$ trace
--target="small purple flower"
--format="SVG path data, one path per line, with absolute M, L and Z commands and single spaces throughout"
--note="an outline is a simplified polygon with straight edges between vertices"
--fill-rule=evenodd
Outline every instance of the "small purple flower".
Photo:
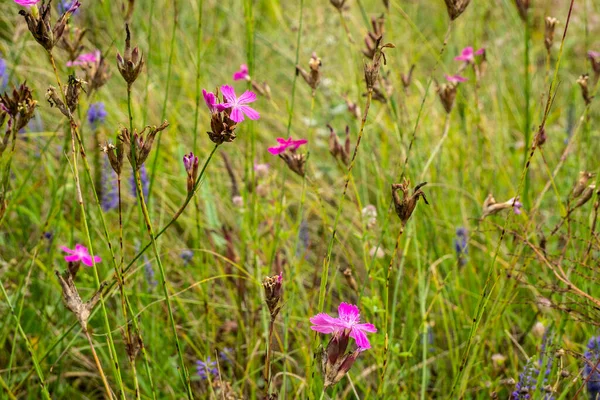
M 205 361 L 199 360 L 196 361 L 196 368 L 197 374 L 202 380 L 206 380 L 211 375 L 217 378 L 218 374 L 218 370 L 216 367 L 216 361 L 211 361 L 210 355 Z
M 8 74 L 6 61 L 4 59 L 0 58 L 0 92 L 2 92 L 6 87 L 8 83 Z
M 584 380 L 587 381 L 587 390 L 589 399 L 594 399 L 600 398 L 600 336 L 593 337 L 589 340 L 586 353 L 584 354 L 585 360 L 583 376 Z
M 519 215 L 522 214 L 522 210 L 520 209 L 524 206 L 523 205 L 519 200 L 518 197 L 516 200 L 513 198 L 510 199 L 506 202 L 509 203 L 513 206 L 513 211 L 515 215 Z M 514 205 L 513 203 L 514 201 Z
M 233 363 L 232 357 L 231 357 L 233 353 L 233 349 L 231 348 L 226 347 L 221 351 L 219 352 L 219 356 L 222 361 L 228 364 L 232 365 Z
M 456 229 L 456 236 L 454 242 L 455 251 L 457 255 L 460 265 L 464 265 L 466 262 L 466 255 L 468 254 L 467 241 L 467 232 L 465 228 L 460 227 Z
M 184 265 L 188 265 L 191 261 L 193 257 L 194 254 L 192 250 L 188 249 L 184 249 L 186 250 L 182 250 L 180 254 L 181 259 L 184 261 Z
M 207 91 L 203 89 L 202 91 L 205 102 L 210 112 L 213 113 L 217 112 L 217 99 L 214 93 L 210 92 L 207 92 Z
M 445 77 L 448 82 L 453 83 L 463 83 L 468 81 L 467 79 L 462 76 L 457 74 L 455 75 L 450 75 L 446 74 Z
M 533 358 L 528 361 L 523 371 L 519 376 L 519 380 L 511 396 L 511 400 L 527 400 L 532 399 L 536 389 L 538 378 L 541 372 L 539 368 L 544 365 L 544 355 L 546 351 L 548 343 L 551 341 L 547 332 L 542 341 L 541 353 L 537 361 Z M 543 376 L 542 383 L 545 387 L 552 369 L 553 358 L 549 356 L 544 366 L 546 367 Z M 554 396 L 550 393 L 540 390 L 539 393 L 542 396 L 537 399 L 544 400 L 554 400 Z
M 75 2 L 74 0 L 62 0 L 57 4 L 57 8 L 58 14 L 62 15 L 72 8 Z M 76 11 L 72 13 L 75 14 L 77 10 L 74 10 Z
M 589 59 L 593 60 L 597 60 L 600 61 L 600 52 L 590 50 L 587 54 Z
M 250 79 L 248 67 L 245 63 L 240 65 L 240 70 L 235 72 L 233 75 L 233 79 L 234 81 L 243 80 L 248 80 Z
M 92 267 L 96 262 L 96 264 L 101 262 L 101 258 L 98 256 L 91 256 L 87 248 L 80 244 L 76 244 L 75 249 L 70 249 L 65 246 L 60 246 L 61 250 L 69 254 L 64 257 L 65 261 L 70 262 L 76 262 L 81 261 L 85 266 Z
M 310 319 L 312 330 L 320 333 L 337 335 L 343 332 L 348 332 L 350 337 L 354 338 L 359 349 L 364 351 L 372 347 L 365 333 L 374 333 L 378 331 L 373 324 L 368 323 L 360 324 L 360 313 L 358 307 L 354 305 L 343 302 L 338 306 L 338 318 L 331 317 L 327 314 L 323 313 L 318 314 Z
M 107 116 L 107 112 L 105 109 L 105 104 L 102 102 L 98 102 L 90 105 L 88 111 L 87 116 L 87 120 L 94 130 L 101 124 L 104 123 Z
M 237 97 L 233 88 L 227 85 L 222 85 L 221 90 L 226 101 L 226 102 L 220 105 L 224 109 L 231 108 L 231 112 L 230 119 L 237 123 L 244 121 L 244 114 L 245 115 L 252 120 L 258 120 L 260 117 L 259 113 L 252 108 L 246 105 L 246 104 L 254 102 L 256 99 L 256 94 L 251 91 L 246 91 L 239 97 Z
M 291 137 L 287 139 L 277 138 L 277 142 L 279 143 L 279 146 L 272 147 L 268 148 L 269 153 L 276 155 L 280 154 L 284 152 L 289 148 L 295 151 L 302 145 L 307 143 L 306 139 L 293 140 Z
M 194 152 L 190 152 L 189 154 L 184 155 L 183 160 L 184 165 L 186 172 L 191 173 L 195 167 L 197 168 L 199 160 L 198 159 L 193 153 Z
M 103 211 L 106 212 L 118 208 L 118 188 L 117 175 L 111 167 L 107 159 L 105 159 L 104 165 L 102 171 L 102 178 L 101 182 L 102 186 L 101 199 L 101 206 Z
M 470 46 L 463 49 L 460 55 L 454 58 L 457 61 L 463 61 L 467 63 L 474 63 L 475 61 L 475 55 L 482 55 L 486 52 L 484 48 L 482 48 L 476 51 L 474 51 L 473 47 L 470 47 Z
M 14 0 L 16 4 L 26 7 L 31 7 L 37 4 L 40 0 Z
M 143 194 L 146 201 L 147 201 L 149 194 L 149 186 L 150 184 L 145 164 L 143 164 L 139 171 Z M 131 185 L 132 189 L 132 195 L 137 198 L 137 188 L 134 175 L 132 173 L 130 180 Z

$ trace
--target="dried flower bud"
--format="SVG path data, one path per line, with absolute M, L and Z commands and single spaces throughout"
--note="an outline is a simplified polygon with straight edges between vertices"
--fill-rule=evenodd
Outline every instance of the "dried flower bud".
M 489 216 L 497 213 L 505 209 L 513 208 L 513 212 L 518 215 L 521 214 L 522 203 L 520 202 L 518 197 L 510 199 L 503 203 L 497 203 L 491 192 L 486 199 L 483 204 L 483 211 L 481 219 L 483 219 Z
M 70 113 L 68 109 L 65 105 L 63 101 L 60 97 L 56 88 L 50 85 L 46 93 L 46 98 L 51 107 L 55 107 L 59 109 L 63 115 L 70 119 Z
M 188 154 L 184 155 L 183 160 L 184 165 L 187 175 L 187 189 L 188 195 L 192 194 L 194 189 L 195 183 L 197 179 L 198 175 L 198 171 L 199 161 L 197 157 L 191 152 Z
M 280 302 L 282 294 L 283 273 L 278 274 L 280 275 L 269 276 L 265 277 L 263 281 L 263 285 L 265 292 L 265 300 L 269 309 L 271 320 L 275 320 L 281 308 Z
M 96 293 L 92 297 L 88 302 L 84 303 L 83 302 L 74 283 L 74 275 L 70 272 L 71 268 L 62 275 L 56 270 L 55 273 L 62 288 L 64 302 L 67 309 L 74 313 L 84 332 L 87 332 L 87 323 L 93 309 L 101 297 L 102 290 L 107 284 L 103 283 Z
M 572 198 L 576 198 L 580 196 L 586 187 L 587 187 L 589 179 L 591 179 L 592 178 L 594 174 L 586 171 L 580 171 L 579 176 L 579 178 L 574 187 L 572 193 Z
M 550 52 L 552 46 L 554 41 L 555 29 L 556 26 L 559 21 L 555 18 L 551 17 L 546 17 L 545 20 L 545 45 L 548 52 Z
M 395 206 L 395 210 L 401 221 L 404 227 L 413 213 L 418 201 L 422 197 L 426 205 L 429 205 L 424 193 L 420 188 L 427 184 L 427 182 L 420 183 L 413 189 L 413 194 L 409 196 L 409 189 L 410 181 L 405 178 L 402 184 L 392 184 L 392 194 Z M 402 191 L 403 195 L 401 198 L 399 192 Z
M 402 73 L 401 76 L 402 83 L 405 90 L 411 85 L 412 77 L 413 72 L 415 68 L 415 64 L 411 65 L 409 72 L 406 74 Z
M 539 128 L 537 133 L 535 137 L 535 141 L 536 147 L 541 147 L 547 140 L 547 136 L 546 131 L 544 125 L 541 125 Z
M 391 80 L 389 79 L 390 71 L 387 71 L 387 73 L 381 76 L 381 79 L 376 81 L 373 87 L 372 95 L 374 100 L 384 103 L 392 96 L 393 92 L 393 86 Z M 369 94 L 367 93 L 365 96 Z
M 583 191 L 577 202 L 573 207 L 572 210 L 574 210 L 586 204 L 592 197 L 594 193 L 595 189 L 595 185 L 593 184 L 588 186 L 583 190 Z
M 3 94 L 0 94 L 0 114 L 4 115 L 4 117 L 0 117 L 0 127 L 2 126 L 2 122 L 8 115 L 9 119 L 9 127 L 13 127 L 17 132 L 26 126 L 33 116 L 37 103 L 33 98 L 31 89 L 24 83 L 17 88 L 14 88 L 12 92 L 8 91 Z
M 294 150 L 290 150 L 284 153 L 280 154 L 279 153 L 279 157 L 283 159 L 291 170 L 303 178 L 305 175 L 305 170 L 306 154 L 299 154 Z
M 356 292 L 358 292 L 358 286 L 356 281 L 354 277 L 353 278 L 352 270 L 349 268 L 345 268 L 342 272 L 344 276 L 349 287 L 353 289 Z
M 68 80 L 68 84 L 65 93 L 65 97 L 67 102 L 67 106 L 71 113 L 75 111 L 79 103 L 79 99 L 80 95 L 83 90 L 83 86 L 86 82 L 78 78 L 74 75 L 70 75 Z
M 118 140 L 116 146 L 108 142 L 103 146 L 101 148 L 102 151 L 107 154 L 110 164 L 112 168 L 117 175 L 121 175 L 123 163 L 124 155 L 124 147 L 122 141 Z
M 129 324 L 127 334 L 122 328 L 121 331 L 125 344 L 126 348 L 126 352 L 131 363 L 133 363 L 136 359 L 139 352 L 143 346 L 143 342 L 141 336 L 136 333 L 131 335 L 131 324 Z
M 169 126 L 169 122 L 165 121 L 159 126 L 146 126 L 139 134 L 136 129 L 132 135 L 128 128 L 123 128 L 118 138 L 123 143 L 128 159 L 135 171 L 139 170 L 146 160 L 152 148 L 153 142 L 157 134 L 165 129 Z M 132 159 L 132 146 L 133 149 L 135 160 Z
M 463 13 L 470 2 L 470 0 L 445 0 L 446 5 L 449 16 L 451 20 L 455 20 Z
M 133 84 L 139 75 L 144 64 L 143 56 L 140 52 L 138 47 L 131 49 L 131 37 L 128 24 L 126 24 L 126 34 L 125 51 L 123 56 L 117 51 L 117 66 L 122 76 L 129 86 Z
M 515 3 L 520 16 L 523 21 L 526 21 L 529 8 L 530 8 L 530 0 L 515 0 Z
M 369 59 L 373 59 L 377 50 L 377 40 L 383 36 L 384 30 L 384 23 L 385 21 L 383 13 L 378 17 L 372 17 L 371 19 L 372 31 L 369 31 L 365 37 L 365 41 L 366 49 L 362 50 L 363 54 Z
M 69 25 L 67 25 L 60 41 L 55 45 L 58 47 L 66 51 L 68 55 L 68 61 L 75 61 L 82 52 L 84 48 L 83 41 L 84 37 L 87 32 L 87 29 L 83 29 L 75 28 Z
M 53 48 L 60 40 L 65 29 L 67 21 L 70 17 L 82 4 L 77 0 L 73 1 L 71 5 L 53 26 L 51 24 L 51 0 L 46 4 L 44 0 L 35 13 L 31 8 L 24 10 L 20 10 L 18 13 L 24 17 L 29 30 L 32 34 L 35 40 L 49 52 L 51 52 Z
M 296 75 L 300 74 L 309 86 L 313 89 L 313 94 L 318 86 L 320 82 L 321 78 L 320 67 L 322 66 L 321 59 L 317 57 L 316 53 L 313 51 L 309 64 L 310 72 L 306 72 L 303 68 L 298 65 L 296 67 Z
M 109 70 L 108 65 L 104 56 L 100 55 L 98 61 L 84 65 L 86 76 L 86 80 L 89 86 L 88 98 L 92 93 L 92 92 L 96 91 L 106 84 L 111 75 Z
M 583 74 L 585 75 L 581 75 L 577 80 L 578 85 L 579 84 L 581 88 L 582 98 L 583 98 L 586 105 L 586 106 L 590 105 L 593 98 L 594 97 L 590 95 L 588 86 L 588 82 L 589 78 L 588 74 Z
M 344 165 L 348 165 L 350 158 L 350 145 L 349 128 L 350 127 L 346 126 L 346 139 L 344 145 L 342 146 L 334 130 L 331 125 L 327 125 L 330 131 L 329 148 L 330 152 L 334 158 L 339 159 Z
M 340 11 L 342 10 L 346 2 L 346 0 L 330 0 L 330 2 L 334 7 Z
M 361 118 L 361 112 L 360 108 L 358 104 L 353 102 L 349 99 L 347 94 L 345 94 L 341 97 L 343 97 L 346 103 L 347 109 L 348 111 L 354 118 L 359 119 Z
M 587 54 L 591 64 L 592 70 L 594 71 L 595 75 L 596 81 L 599 79 L 600 75 L 600 52 L 593 51 L 589 51 Z
M 360 349 L 356 349 L 354 352 L 346 353 L 349 341 L 349 333 L 347 329 L 343 331 L 333 335 L 328 344 L 326 349 L 322 350 L 321 362 L 321 366 L 324 378 L 324 384 L 325 388 L 329 387 L 337 383 L 343 378 L 353 365 L 360 353 Z
M 392 43 L 388 43 L 381 45 L 382 36 L 376 39 L 375 48 L 375 52 L 372 63 L 370 65 L 364 64 L 364 72 L 366 85 L 369 92 L 372 92 L 375 85 L 377 81 L 379 76 L 379 72 L 381 65 L 382 58 L 384 66 L 387 63 L 385 55 L 383 51 L 386 48 L 396 48 Z
M 208 105 L 210 101 L 209 109 L 211 110 L 211 131 L 207 132 L 210 139 L 215 144 L 220 145 L 225 142 L 232 142 L 236 137 L 235 130 L 238 124 L 230 118 L 232 108 L 223 109 L 218 107 L 219 101 L 219 91 L 217 87 L 215 93 L 209 93 L 202 90 Z
M 448 83 L 445 83 L 437 87 L 437 92 L 439 96 L 441 102 L 446 112 L 450 113 L 453 107 L 454 102 L 456 97 L 458 82 L 452 82 Z
M 534 336 L 538 338 L 543 338 L 544 334 L 545 334 L 546 330 L 545 326 L 539 321 L 537 321 L 532 328 L 531 331 Z
M 251 84 L 253 89 L 261 95 L 265 97 L 270 100 L 271 98 L 271 90 L 269 86 L 266 82 L 259 83 L 253 80 L 252 79 Z

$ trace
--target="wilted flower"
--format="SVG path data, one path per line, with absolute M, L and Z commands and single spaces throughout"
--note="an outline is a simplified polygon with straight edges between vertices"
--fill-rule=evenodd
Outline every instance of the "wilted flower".
M 380 14 L 382 15 L 378 17 L 372 17 L 371 20 L 372 31 L 369 31 L 365 37 L 365 41 L 366 49 L 362 50 L 363 54 L 368 58 L 372 60 L 375 55 L 377 48 L 377 40 L 383 35 L 384 31 L 384 25 L 385 21 L 384 18 L 384 14 Z
M 237 123 L 230 118 L 232 110 L 231 108 L 224 108 L 222 104 L 219 104 L 219 93 L 217 89 L 216 94 L 203 89 L 202 91 L 205 102 L 211 114 L 211 131 L 207 132 L 208 136 L 215 144 L 219 145 L 225 142 L 231 142 L 236 138 L 235 129 L 237 127 Z
M 467 80 L 457 75 L 453 77 L 447 76 L 446 77 L 449 81 L 449 83 L 437 86 L 436 90 L 439 96 L 441 102 L 446 112 L 450 113 L 452 110 L 456 96 L 458 84 L 462 79 Z
M 291 137 L 287 139 L 277 138 L 278 146 L 268 148 L 268 150 L 271 154 L 276 155 L 283 159 L 292 171 L 303 177 L 305 173 L 304 168 L 306 157 L 304 154 L 299 154 L 296 152 L 299 147 L 307 142 L 307 139 L 293 140 Z
M 236 81 L 241 80 L 245 80 L 250 81 L 250 77 L 248 67 L 245 63 L 240 65 L 240 70 L 235 72 L 233 75 L 233 80 Z
M 586 106 L 591 104 L 593 98 L 594 97 L 590 95 L 589 91 L 588 82 L 589 78 L 588 74 L 583 74 L 585 75 L 581 75 L 577 80 L 577 84 L 578 83 L 581 89 L 582 97 L 583 98 L 586 105 Z
M 61 14 L 65 12 L 73 6 L 74 0 L 62 0 L 58 2 L 57 9 L 60 14 Z M 74 12 L 75 15 L 78 12 Z
M 383 38 L 381 35 L 376 41 L 375 46 L 375 53 L 373 57 L 372 63 L 368 65 L 366 63 L 364 66 L 364 73 L 367 90 L 372 93 L 372 91 L 378 81 L 382 58 L 384 66 L 386 64 L 386 60 L 385 53 L 382 51 L 386 48 L 396 48 L 392 43 L 388 43 L 381 45 L 381 42 Z
M 403 225 L 406 225 L 413 212 L 416 207 L 419 198 L 423 198 L 425 204 L 429 204 L 421 188 L 427 184 L 427 182 L 420 183 L 413 189 L 413 194 L 409 196 L 409 189 L 410 181 L 405 178 L 402 184 L 392 184 L 392 194 L 395 206 L 395 210 Z M 399 191 L 403 193 L 403 197 L 400 197 Z
M 8 92 L 0 95 L 0 113 L 2 110 L 10 117 L 10 124 L 17 132 L 26 126 L 33 116 L 37 103 L 33 98 L 31 90 L 24 82 L 17 88 L 13 89 L 12 93 Z
M 446 5 L 449 16 L 451 20 L 455 20 L 457 18 L 463 13 L 470 2 L 470 0 L 445 0 Z
M 333 157 L 340 160 L 344 165 L 348 165 L 350 161 L 350 145 L 349 128 L 350 127 L 346 126 L 346 137 L 343 147 L 340 142 L 332 126 L 331 125 L 327 125 L 330 131 L 329 146 L 329 150 Z
M 258 120 L 260 117 L 259 113 L 252 108 L 246 105 L 246 104 L 254 102 L 256 99 L 256 94 L 250 91 L 245 91 L 238 99 L 233 88 L 227 85 L 222 85 L 221 90 L 226 101 L 225 103 L 220 104 L 220 107 L 224 109 L 231 109 L 230 119 L 237 123 L 244 121 L 244 115 L 245 115 L 252 120 Z
M 30 6 L 36 5 L 37 1 L 29 0 L 14 0 L 19 4 L 25 6 L 30 7 L 28 10 L 20 10 L 19 14 L 25 18 L 28 28 L 35 40 L 49 52 L 51 51 L 61 38 L 67 22 L 70 17 L 82 4 L 78 1 L 74 1 L 69 9 L 64 12 L 54 26 L 51 25 L 51 1 L 47 4 L 43 1 L 39 8 Z
M 108 115 L 103 102 L 99 102 L 90 104 L 87 115 L 87 119 L 89 124 L 91 125 L 92 129 L 96 129 L 100 125 L 104 123 L 107 116 Z
M 107 283 L 102 283 L 99 288 L 88 302 L 83 302 L 74 283 L 74 278 L 78 268 L 71 263 L 70 262 L 69 267 L 63 276 L 57 270 L 55 273 L 58 279 L 62 289 L 63 298 L 66 308 L 74 313 L 84 332 L 87 332 L 87 323 L 93 309 L 101 297 L 102 291 Z
M 131 50 L 131 37 L 128 24 L 126 24 L 126 34 L 125 51 L 123 56 L 117 51 L 117 66 L 122 76 L 129 86 L 133 84 L 139 75 L 144 64 L 143 56 L 137 46 Z
M 591 65 L 595 75 L 597 81 L 600 76 L 600 52 L 592 51 L 588 51 L 587 55 L 590 60 Z
M 584 354 L 585 360 L 583 371 L 583 378 L 586 382 L 588 397 L 591 400 L 597 400 L 600 396 L 600 336 L 593 337 L 589 340 L 586 353 Z
M 497 213 L 504 209 L 513 208 L 513 212 L 517 215 L 522 214 L 522 204 L 519 200 L 519 198 L 512 198 L 503 203 L 497 203 L 495 199 L 491 193 L 490 193 L 486 199 L 483 204 L 483 210 L 482 219 L 486 217 Z
M 118 138 L 123 144 L 130 163 L 136 170 L 140 169 L 149 155 L 155 138 L 158 133 L 166 129 L 170 125 L 166 120 L 159 126 L 147 126 L 139 133 L 135 129 L 132 135 L 128 128 L 122 128 L 121 133 Z M 131 149 L 133 145 L 135 160 L 131 159 Z
M 92 267 L 96 262 L 96 264 L 101 262 L 101 258 L 98 256 L 90 256 L 88 249 L 84 246 L 76 243 L 75 249 L 70 249 L 65 246 L 61 246 L 60 249 L 70 255 L 64 257 L 65 261 L 70 262 L 81 262 L 88 267 Z
M 321 78 L 320 67 L 322 66 L 321 59 L 317 57 L 317 53 L 313 52 L 309 63 L 310 72 L 305 71 L 301 66 L 297 65 L 296 68 L 296 75 L 300 74 L 309 86 L 313 89 L 313 94 L 320 83 Z
M 588 185 L 588 181 L 592 178 L 594 174 L 586 171 L 580 171 L 578 180 L 575 185 L 571 194 L 572 198 L 576 198 L 580 196 Z
M 263 287 L 265 291 L 265 300 L 269 309 L 271 319 L 273 322 L 281 309 L 280 301 L 282 295 L 283 273 L 278 274 L 280 275 L 269 276 L 265 277 L 263 281 Z
M 79 55 L 76 60 L 67 62 L 66 64 L 68 67 L 75 66 L 83 66 L 94 63 L 98 62 L 100 59 L 101 54 L 99 50 L 96 50 L 92 52 Z
M 118 141 L 116 146 L 108 142 L 103 146 L 101 148 L 102 151 L 107 154 L 110 164 L 116 174 L 119 175 L 121 174 L 122 170 L 124 155 L 124 147 L 122 142 Z
M 84 49 L 83 40 L 87 30 L 74 27 L 71 25 L 67 25 L 63 34 L 60 41 L 56 45 L 60 48 L 64 50 L 68 53 L 68 61 L 74 61 L 81 54 Z
M 61 96 L 59 96 L 57 89 L 52 86 L 49 87 L 46 93 L 46 98 L 51 107 L 55 107 L 59 109 L 63 115 L 70 119 L 71 119 L 72 115 L 79 103 L 79 98 L 83 90 L 83 86 L 86 82 L 78 78 L 74 75 L 69 76 L 68 84 L 64 89 L 64 96 L 66 100 L 66 106 Z
M 482 55 L 485 53 L 485 49 L 482 48 L 475 51 L 474 48 L 469 46 L 463 49 L 460 55 L 455 57 L 454 60 L 458 61 L 462 61 L 468 64 L 472 64 L 475 63 L 475 56 L 478 55 Z
M 188 154 L 184 155 L 183 160 L 184 165 L 187 175 L 187 190 L 189 195 L 193 192 L 196 180 L 198 176 L 198 171 L 199 161 L 197 157 L 191 152 Z
M 555 28 L 558 21 L 556 18 L 550 17 L 549 16 L 545 18 L 545 45 L 548 52 L 549 52 L 553 44 L 554 40 Z

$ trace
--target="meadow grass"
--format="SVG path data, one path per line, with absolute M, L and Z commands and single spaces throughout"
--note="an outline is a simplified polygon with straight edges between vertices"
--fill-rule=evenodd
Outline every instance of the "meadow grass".
M 100 49 L 112 74 L 105 86 L 82 95 L 70 121 L 44 99 L 48 86 L 67 85 L 69 73 L 84 76 L 81 67 L 66 67 L 67 53 L 55 47 L 52 60 L 30 34 L 15 2 L 7 0 L 0 3 L 0 58 L 6 61 L 7 93 L 26 80 L 38 104 L 34 117 L 1 154 L 2 195 L 6 194 L 6 209 L 0 221 L 0 398 L 281 399 L 478 399 L 522 397 L 568 399 L 594 395 L 589 384 L 596 376 L 583 371 L 598 362 L 597 353 L 585 356 L 588 340 L 598 334 L 600 243 L 597 220 L 600 182 L 599 110 L 594 96 L 599 82 L 586 53 L 600 49 L 600 3 L 590 0 L 533 2 L 524 20 L 513 0 L 474 1 L 452 22 L 443 1 L 389 0 L 351 0 L 339 11 L 329 1 L 223 0 L 138 0 L 129 19 L 132 46 L 138 46 L 146 65 L 130 88 L 117 70 L 116 53 L 125 54 L 125 8 L 107 0 L 83 3 L 68 25 L 89 29 L 84 39 L 85 52 Z M 325 390 L 320 351 L 330 338 L 311 330 L 309 318 L 321 312 L 334 316 L 341 301 L 359 306 L 361 321 L 374 324 L 379 331 L 368 336 L 372 348 L 362 352 L 340 382 Z M 231 77 L 245 63 L 255 85 L 269 84 L 270 96 L 260 95 L 252 105 L 261 119 L 238 123 L 234 141 L 215 145 L 208 137 L 212 120 L 201 91 L 232 85 L 238 94 L 258 87 Z M 121 134 L 165 121 L 170 127 L 158 133 L 143 169 L 134 174 L 126 156 L 118 183 L 99 146 Z M 84 302 L 104 288 L 85 329 L 65 306 L 57 272 L 68 269 L 60 246 L 73 247 L 80 242 L 103 261 L 80 269 L 74 282 Z M 383 17 L 385 57 L 374 92 L 366 89 L 364 68 L 374 63 L 363 52 L 372 18 Z M 303 174 L 294 173 L 282 159 L 267 152 L 279 137 L 308 140 L 295 154 L 306 154 Z M 410 179 L 409 196 L 419 183 L 424 194 L 406 218 L 398 217 L 391 186 Z M 346 162 L 331 155 L 329 124 L 343 146 L 345 126 L 349 126 L 350 148 Z M 283 273 L 282 296 L 275 314 L 266 304 L 272 299 L 263 279 Z M 295 68 L 308 69 L 313 51 L 320 60 L 320 84 L 313 90 Z M 453 60 L 466 47 L 485 48 L 485 62 L 477 55 L 475 65 Z M 90 104 L 104 102 L 107 120 L 96 125 L 88 122 Z M 559 19 L 550 51 L 545 48 L 544 19 L 549 16 Z M 189 184 L 182 157 L 192 151 L 198 158 L 198 173 Z M 119 206 L 106 210 L 102 200 L 118 186 Z M 439 99 L 444 86 L 456 95 L 447 111 Z M 594 174 L 575 196 L 581 170 Z M 525 393 L 522 373 L 530 367 L 536 370 Z M 453 86 L 444 77 L 459 73 L 468 80 Z M 588 72 L 588 102 L 577 80 Z M 488 195 L 492 193 L 500 212 L 491 212 Z M 345 99 L 358 107 L 353 113 Z

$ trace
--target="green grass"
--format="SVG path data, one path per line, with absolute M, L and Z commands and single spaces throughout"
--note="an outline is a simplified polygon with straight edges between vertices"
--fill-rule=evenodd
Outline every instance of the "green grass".
M 107 0 L 85 3 L 70 24 L 89 29 L 84 41 L 87 50 L 101 49 L 113 74 L 106 85 L 88 97 L 84 94 L 74 115 L 87 157 L 73 159 L 69 121 L 43 98 L 49 85 L 58 86 L 49 59 L 32 37 L 12 0 L 0 3 L 0 57 L 6 60 L 11 84 L 27 81 L 39 107 L 25 134 L 18 134 L 9 171 L 10 145 L 0 159 L 1 177 L 10 171 L 7 210 L 0 220 L 0 399 L 107 398 L 94 352 L 115 398 L 223 398 L 215 375 L 205 381 L 196 374 L 196 360 L 219 359 L 219 375 L 238 398 L 263 399 L 266 391 L 264 373 L 270 319 L 261 280 L 283 270 L 283 307 L 276 320 L 272 340 L 271 391 L 283 399 L 400 399 L 508 397 L 530 357 L 550 373 L 539 377 L 535 398 L 543 398 L 543 386 L 550 385 L 557 400 L 587 396 L 582 372 L 587 340 L 598 333 L 600 243 L 596 219 L 598 195 L 572 212 L 555 234 L 551 234 L 576 201 L 568 199 L 581 170 L 597 173 L 590 181 L 600 187 L 598 100 L 585 107 L 576 79 L 589 72 L 590 93 L 596 93 L 596 80 L 585 53 L 600 49 L 600 4 L 590 0 L 575 1 L 566 36 L 562 43 L 570 2 L 537 1 L 530 10 L 528 32 L 512 0 L 475 1 L 450 25 L 443 1 L 390 1 L 389 12 L 380 0 L 349 0 L 341 16 L 328 1 L 224 0 L 137 0 L 131 21 L 132 43 L 140 47 L 147 62 L 128 99 L 127 86 L 117 70 L 115 55 L 124 50 L 125 30 L 120 5 Z M 145 164 L 152 183 L 144 208 L 131 190 L 131 167 L 126 160 L 122 180 L 123 260 L 121 256 L 119 210 L 102 211 L 91 187 L 104 158 L 97 146 L 131 125 L 137 129 L 167 120 L 171 126 L 159 135 Z M 324 311 L 334 316 L 341 301 L 359 305 L 362 321 L 373 323 L 379 332 L 369 335 L 371 344 L 339 383 L 323 392 L 319 350 L 329 339 L 310 330 L 309 317 Z M 231 80 L 241 63 L 248 64 L 253 80 L 270 85 L 272 99 L 259 96 L 253 106 L 262 118 L 238 124 L 236 140 L 216 147 L 209 139 L 210 117 L 200 92 L 230 83 L 239 94 L 252 85 Z M 90 246 L 104 260 L 92 269 L 81 268 L 74 282 L 85 302 L 103 281 L 110 286 L 89 321 L 90 342 L 64 304 L 55 272 L 67 269 L 59 246 Z M 362 49 L 371 16 L 385 15 L 384 43 L 393 43 L 382 68 L 394 89 L 385 102 L 373 101 L 367 113 Z M 469 80 L 459 86 L 452 111 L 447 115 L 435 91 L 461 65 L 452 59 L 466 46 L 487 48 L 486 70 L 477 83 L 472 67 L 460 72 Z M 278 137 L 308 138 L 306 176 L 301 178 L 267 150 Z M 411 188 L 423 181 L 429 207 L 421 200 L 404 228 L 394 211 L 390 186 L 410 178 Z M 328 152 L 329 124 L 341 135 L 349 125 L 352 151 L 363 134 L 351 171 Z M 526 205 L 519 216 L 507 210 L 481 220 L 482 204 L 490 192 L 501 203 L 519 194 Z M 322 59 L 322 81 L 315 93 L 295 72 L 296 63 L 306 70 L 313 51 Z M 201 172 L 193 196 L 187 196 L 183 155 L 193 150 L 199 158 Z M 101 101 L 107 106 L 107 121 L 94 130 L 85 117 L 90 104 Z M 463 266 L 454 251 L 455 230 L 461 226 L 468 231 L 468 255 Z M 560 19 L 549 60 L 544 45 L 544 17 Z M 140 333 L 144 346 L 133 365 L 127 357 L 126 336 Z M 66 52 L 54 49 L 60 81 L 67 82 Z M 360 211 L 370 203 L 378 210 L 375 224 L 369 224 Z M 359 105 L 365 123 L 347 111 L 344 96 Z M 548 139 L 542 147 L 530 148 L 542 123 Z M 550 340 L 544 352 L 536 322 L 542 323 Z M 411 85 L 404 90 L 401 77 L 415 64 Z M 269 163 L 269 174 L 260 177 L 253 163 Z M 223 157 L 229 159 L 238 190 L 236 194 Z M 75 171 L 82 187 L 83 205 L 78 205 Z M 153 286 L 145 272 L 152 267 L 158 284 Z M 188 249 L 194 252 L 189 263 L 180 255 Z M 343 272 L 348 269 L 356 282 L 356 290 Z M 115 268 L 125 277 L 120 291 Z M 230 362 L 218 357 L 227 348 Z

